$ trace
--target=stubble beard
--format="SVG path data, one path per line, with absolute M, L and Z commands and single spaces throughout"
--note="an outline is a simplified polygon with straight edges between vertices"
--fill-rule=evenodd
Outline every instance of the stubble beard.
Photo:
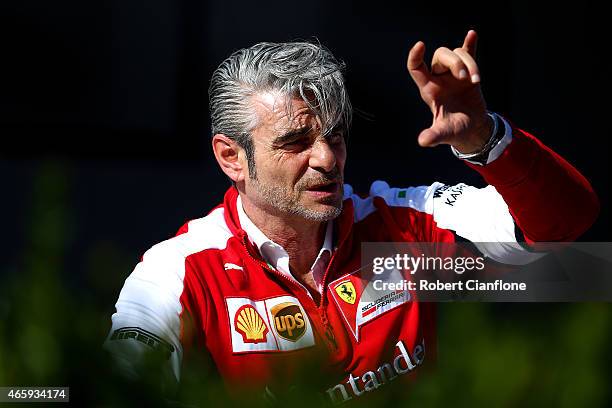
M 281 213 L 300 217 L 310 221 L 321 222 L 332 220 L 339 216 L 342 210 L 343 186 L 342 182 L 339 183 L 340 192 L 337 199 L 329 200 L 329 202 L 321 202 L 329 207 L 325 209 L 315 210 L 307 207 L 299 202 L 299 193 L 305 190 L 305 183 L 300 183 L 296 184 L 296 188 L 298 195 L 289 194 L 281 187 L 277 185 L 261 183 L 257 177 L 251 180 L 260 197 L 267 206 Z M 323 178 L 319 181 L 330 180 Z

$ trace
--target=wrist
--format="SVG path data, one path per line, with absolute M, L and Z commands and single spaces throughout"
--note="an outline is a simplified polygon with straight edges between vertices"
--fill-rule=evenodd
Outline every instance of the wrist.
M 494 137 L 497 126 L 497 120 L 491 113 L 487 112 L 484 116 L 476 125 L 472 134 L 473 135 L 467 143 L 458 144 L 453 146 L 453 150 L 463 155 L 469 155 L 476 154 L 483 151 L 488 142 Z
M 497 146 L 504 137 L 506 130 L 502 119 L 496 113 L 487 112 L 487 115 L 490 119 L 491 125 L 487 135 L 485 138 L 485 143 L 481 148 L 470 153 L 463 153 L 453 146 L 450 147 L 455 156 L 461 159 L 476 163 L 482 165 L 486 164 L 488 161 L 490 152 Z

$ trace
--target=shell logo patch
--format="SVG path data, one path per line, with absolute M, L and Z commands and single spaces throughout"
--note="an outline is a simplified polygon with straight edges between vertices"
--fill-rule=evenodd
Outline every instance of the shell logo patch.
M 306 323 L 300 307 L 296 304 L 290 302 L 286 302 L 277 305 L 271 308 L 275 329 L 279 336 L 287 340 L 294 342 L 300 339 L 306 331 Z
M 239 308 L 235 315 L 234 322 L 235 329 L 242 334 L 244 343 L 254 343 L 265 342 L 266 336 L 269 330 L 261 316 L 253 306 L 249 305 L 246 305 Z
M 356 302 L 356 292 L 355 288 L 353 284 L 350 280 L 346 280 L 337 284 L 334 289 L 340 298 L 344 301 L 352 305 Z
M 295 350 L 315 346 L 314 334 L 308 317 L 297 298 L 290 296 L 279 296 L 257 300 L 247 298 L 229 297 L 225 299 L 227 309 L 232 349 L 233 353 L 258 352 L 278 352 Z

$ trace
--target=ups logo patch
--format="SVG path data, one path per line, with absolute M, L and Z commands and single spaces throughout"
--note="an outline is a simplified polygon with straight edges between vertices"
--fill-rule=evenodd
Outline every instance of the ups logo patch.
M 298 340 L 303 336 L 307 329 L 306 324 L 307 320 L 304 318 L 302 310 L 299 305 L 291 302 L 283 302 L 271 308 L 271 312 L 273 319 L 275 330 L 279 336 L 287 340 L 294 342 Z
M 232 352 L 238 354 L 244 353 L 277 352 L 293 351 L 315 346 L 315 339 L 312 326 L 309 322 L 309 317 L 297 298 L 284 295 L 258 299 L 254 299 L 242 297 L 229 297 L 225 298 L 228 320 L 226 325 L 231 338 Z

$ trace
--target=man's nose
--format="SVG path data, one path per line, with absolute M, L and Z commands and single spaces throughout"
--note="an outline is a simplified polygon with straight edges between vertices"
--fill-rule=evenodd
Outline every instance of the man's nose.
M 312 145 L 309 165 L 311 168 L 320 169 L 325 172 L 330 172 L 335 168 L 336 164 L 336 154 L 325 138 L 321 137 Z

